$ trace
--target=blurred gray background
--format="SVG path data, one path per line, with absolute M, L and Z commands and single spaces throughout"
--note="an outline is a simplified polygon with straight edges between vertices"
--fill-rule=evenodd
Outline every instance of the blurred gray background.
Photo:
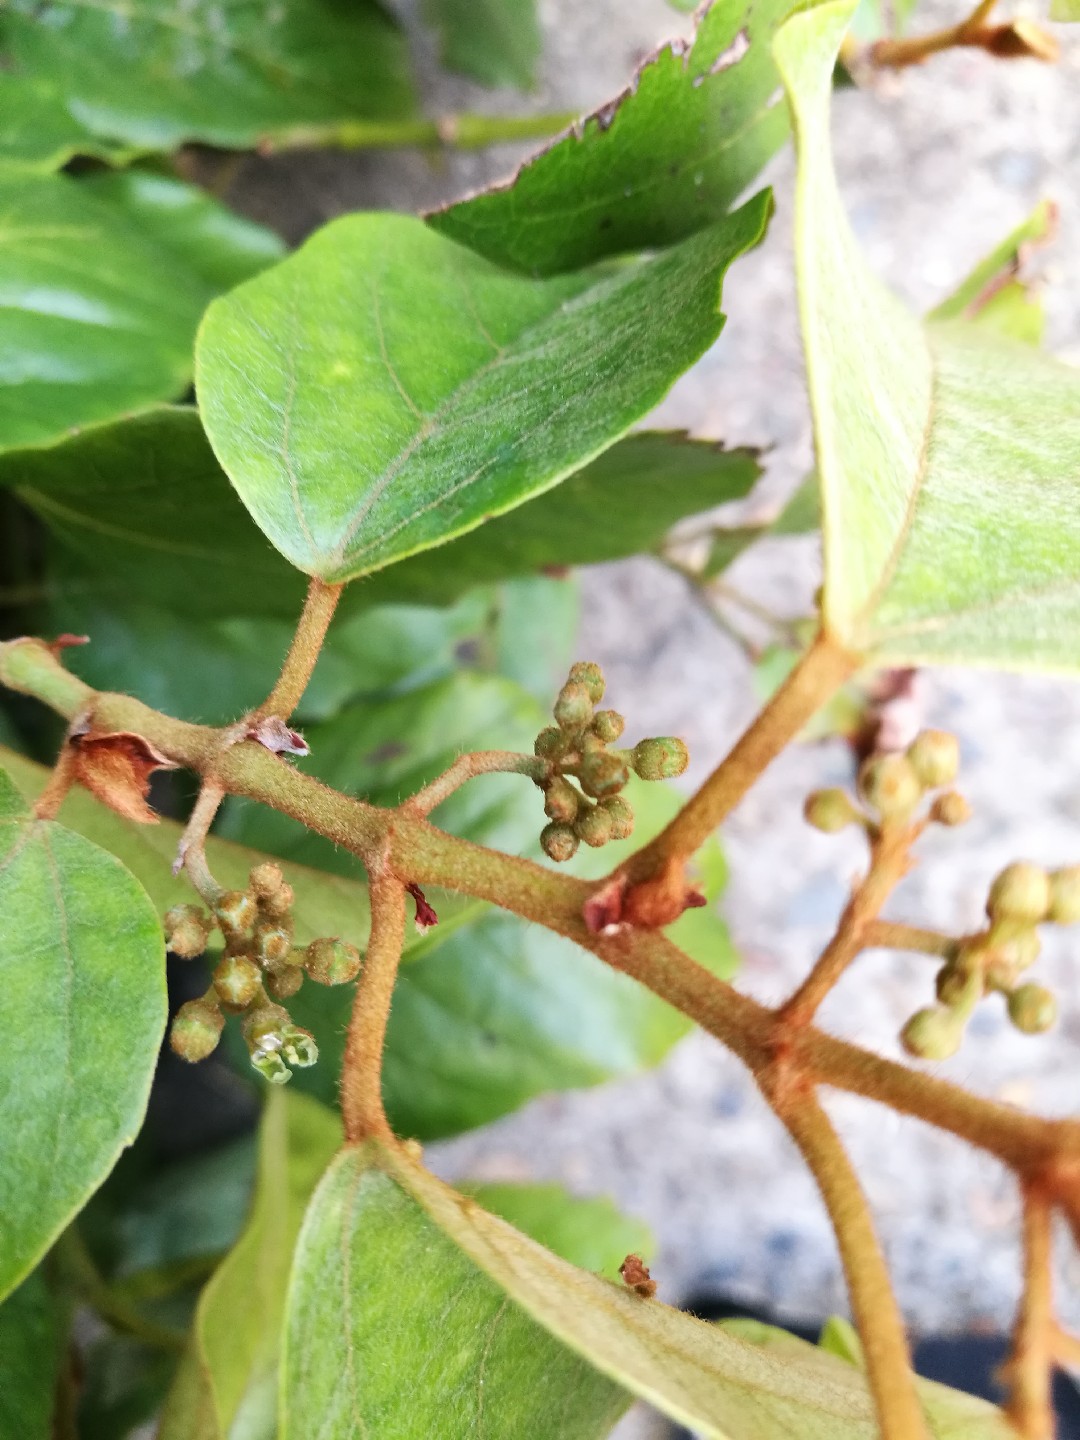
M 590 1092 L 549 1097 L 476 1135 L 430 1149 L 429 1161 L 446 1176 L 555 1179 L 582 1193 L 607 1192 L 656 1231 L 660 1296 L 676 1302 L 703 1285 L 769 1305 L 792 1319 L 846 1308 L 835 1248 L 814 1187 L 738 1063 L 706 1036 L 689 1037 L 657 1072 Z M 874 266 L 916 307 L 940 300 L 975 261 L 1047 195 L 1061 206 L 1060 238 L 1040 260 L 1052 350 L 1080 363 L 1080 27 L 1060 27 L 1063 56 L 1056 68 L 959 52 L 836 98 L 834 131 L 840 179 L 854 224 Z M 890 905 L 892 917 L 959 930 L 977 925 L 989 880 L 1001 865 L 1019 856 L 1050 864 L 1080 860 L 1080 686 L 1050 679 L 942 670 L 920 676 L 916 705 L 923 722 L 957 731 L 963 748 L 962 787 L 976 809 L 969 827 L 930 836 L 921 847 L 922 864 Z M 908 1320 L 922 1330 L 1005 1327 L 1018 1294 L 1017 1197 L 1007 1175 L 957 1143 L 850 1096 L 828 1100 L 867 1185 Z M 670 573 L 641 560 L 588 573 L 579 654 L 605 665 L 611 701 L 628 714 L 635 733 L 682 733 L 695 757 L 688 782 L 704 776 L 755 712 L 747 662 Z M 827 939 L 862 858 L 857 840 L 819 835 L 800 820 L 805 792 L 850 777 L 850 752 L 834 742 L 789 750 L 744 803 L 724 831 L 732 878 L 723 905 L 744 960 L 739 985 L 765 1001 L 783 997 Z M 676 386 L 654 421 L 733 442 L 771 446 L 766 479 L 751 508 L 764 514 L 793 488 L 810 464 L 811 440 L 794 302 L 790 235 L 793 162 L 789 151 L 770 167 L 779 209 L 766 245 L 731 271 L 724 296 L 730 322 L 716 349 Z M 511 171 L 522 151 L 503 146 L 477 154 L 308 155 L 245 161 L 229 199 L 297 239 L 330 216 L 359 207 L 422 209 Z M 446 78 L 428 64 L 428 111 L 589 108 L 615 93 L 650 49 L 692 23 L 660 0 L 541 0 L 546 43 L 541 90 L 525 100 Z M 960 1055 L 937 1069 L 980 1092 L 1050 1113 L 1080 1108 L 1080 1016 L 1070 984 L 1080 940 L 1059 931 L 1037 971 L 1061 996 L 1062 1020 L 1049 1038 L 1019 1036 L 995 1002 L 981 1007 Z M 899 1025 L 932 997 L 932 967 L 925 959 L 871 953 L 856 966 L 822 1012 L 825 1026 L 895 1057 Z M 761 544 L 730 573 L 734 583 L 788 615 L 805 614 L 820 571 L 813 541 Z M 1080 1326 L 1080 1262 L 1061 1247 L 1061 1311 Z M 932 0 L 916 16 L 918 30 L 961 19 L 961 5 Z M 640 1412 L 619 1429 L 620 1436 L 655 1434 L 652 1420 Z M 430 57 L 412 6 L 400 5 Z

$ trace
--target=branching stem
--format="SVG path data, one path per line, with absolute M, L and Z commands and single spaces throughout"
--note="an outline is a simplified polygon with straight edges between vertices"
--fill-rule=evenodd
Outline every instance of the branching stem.
M 505 751 L 492 750 L 468 753 L 461 756 L 441 775 L 414 795 L 403 807 L 416 814 L 426 816 L 467 781 L 481 775 L 497 773 L 516 773 L 538 780 L 545 779 L 551 771 L 550 762 L 534 756 Z
M 779 1078 L 758 1077 L 764 1094 L 790 1133 L 817 1182 L 836 1233 L 853 1312 L 863 1346 L 870 1389 L 873 1396 L 882 1440 L 927 1440 L 928 1432 L 916 1390 L 904 1325 L 861 1186 L 841 1142 L 812 1089 L 800 1084 L 787 1086 L 781 1070 Z

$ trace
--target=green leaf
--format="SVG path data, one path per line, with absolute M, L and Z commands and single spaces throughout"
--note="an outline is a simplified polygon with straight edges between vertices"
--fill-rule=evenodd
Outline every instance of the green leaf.
M 993 249 L 972 271 L 959 287 L 929 314 L 930 320 L 973 319 L 1007 337 L 1037 346 L 1041 344 L 1045 325 L 1045 313 L 1041 298 L 1018 276 L 1029 249 L 1048 243 L 1053 236 L 1057 223 L 1057 209 L 1051 202 L 1042 202 L 1028 218 Z
M 440 57 L 444 66 L 490 86 L 509 85 L 525 90 L 532 88 L 542 48 L 542 38 L 535 0 L 424 0 L 423 14 L 440 36 Z
M 189 1345 L 166 1403 L 160 1440 L 225 1440 L 225 1436 L 273 1436 L 279 1343 L 290 1263 L 304 1212 L 314 1188 L 342 1141 L 338 1118 L 313 1101 L 296 1093 L 270 1092 L 261 1127 L 257 1183 L 252 1214 L 243 1235 L 201 1293 Z
M 344 217 L 323 228 L 293 257 L 212 304 L 197 340 L 197 381 L 202 415 L 211 443 L 242 499 L 268 538 L 298 568 L 329 581 L 344 581 L 455 537 L 555 484 L 607 448 L 659 399 L 720 332 L 720 283 L 729 264 L 761 238 L 772 201 L 763 193 L 716 227 L 653 259 L 604 273 L 541 281 L 510 275 L 405 216 L 364 214 Z
M 693 46 L 674 40 L 644 64 L 627 89 L 528 162 L 508 185 L 488 190 L 427 217 L 432 227 L 495 261 L 538 275 L 576 269 L 607 256 L 673 244 L 715 222 L 730 209 L 788 137 L 787 108 L 777 100 L 778 74 L 769 48 L 773 31 L 792 9 L 792 0 L 727 0 L 713 5 L 702 17 Z
M 52 444 L 73 428 L 108 420 L 128 409 L 180 394 L 190 380 L 192 339 L 200 314 L 214 291 L 200 276 L 147 236 L 114 207 L 99 201 L 67 176 L 19 175 L 0 170 L 0 208 L 5 216 L 0 238 L 0 289 L 5 307 L 4 337 L 0 351 L 0 449 Z
M 1080 21 L 1080 0 L 1051 0 L 1050 13 L 1050 20 L 1061 22 L 1073 22 Z
M 753 1327 L 746 1339 L 571 1266 L 429 1174 L 398 1150 L 372 1143 L 342 1152 L 321 1183 L 303 1226 L 290 1288 L 284 1361 L 284 1440 L 305 1440 L 324 1421 L 327 1440 L 344 1439 L 358 1415 L 371 1422 L 372 1433 L 429 1434 L 436 1430 L 393 1428 L 391 1383 L 400 1373 L 392 1344 L 399 1320 L 403 1337 L 424 1336 L 426 1360 L 440 1381 L 432 1387 L 444 1402 L 476 1403 L 474 1364 L 455 1381 L 441 1370 L 456 1355 L 471 1359 L 467 1337 L 482 1329 L 508 1368 L 548 1351 L 534 1329 L 528 1340 L 483 1320 L 500 1312 L 524 1327 L 523 1313 L 610 1379 L 710 1440 L 874 1440 L 878 1432 L 866 1382 L 854 1367 L 768 1327 Z M 927 1385 L 928 1410 L 942 1440 L 1006 1440 L 1011 1433 L 1001 1412 L 983 1401 L 945 1391 L 946 1403 Z M 535 1433 L 544 1402 L 560 1392 L 552 1385 L 484 1390 L 493 1423 L 505 1416 L 508 1436 Z M 416 1279 L 417 1305 L 440 1315 L 440 1326 L 425 1326 L 406 1312 L 412 1289 Z M 458 1427 L 441 1433 L 469 1433 L 467 1409 Z M 486 1309 L 478 1317 L 470 1302 L 483 1295 Z M 359 1362 L 346 1366 L 348 1345 Z
M 0 1297 L 17 1285 L 106 1176 L 141 1125 L 166 1016 L 163 939 L 160 921 L 140 884 L 116 859 L 61 825 L 25 813 L 0 819 L 0 976 L 8 1041 L 0 1059 L 0 1107 L 11 1120 L 0 1134 L 0 1212 L 5 1217 L 0 1259 Z
M 38 1270 L 28 1276 L 0 1307 L 0 1376 L 4 1377 L 0 1391 L 0 1434 L 13 1440 L 52 1440 L 55 1434 L 53 1420 L 57 1380 L 66 1349 L 68 1323 L 67 1307 L 50 1292 L 42 1272 Z
M 87 791 L 75 790 L 67 797 L 61 811 L 66 826 L 116 856 L 145 889 L 156 911 L 162 912 L 176 903 L 192 901 L 192 888 L 184 876 L 173 877 L 170 869 L 184 827 L 167 819 L 154 826 L 132 824 L 92 798 Z M 296 893 L 297 942 L 302 945 L 319 935 L 337 934 L 351 942 L 363 944 L 368 930 L 367 888 L 358 882 L 293 864 L 287 876 Z M 226 888 L 244 888 L 249 870 L 267 858 L 260 852 L 211 836 L 206 846 L 210 868 Z M 27 799 L 32 799 L 42 790 L 49 771 L 24 757 L 0 747 L 0 760 Z M 344 1004 L 349 1005 L 352 991 L 348 988 Z
M 580 611 L 580 587 L 572 575 L 555 574 L 551 576 L 527 576 L 504 583 L 495 590 L 496 606 L 491 624 L 494 671 L 521 686 L 546 708 L 563 685 L 574 656 Z M 391 567 L 384 575 L 394 575 L 400 567 Z M 444 553 L 441 549 L 430 554 Z
M 456 1187 L 491 1214 L 496 1215 L 567 1262 L 615 1281 L 624 1258 L 632 1252 L 648 1262 L 655 1252 L 656 1243 L 646 1224 L 621 1214 L 608 1198 L 583 1198 L 570 1195 L 558 1184 L 463 1183 Z
M 178 12 L 174 0 L 143 0 L 123 16 L 123 24 L 107 5 L 66 0 L 10 0 L 3 25 L 17 69 L 56 85 L 71 113 L 94 133 L 149 149 L 170 150 L 192 140 L 227 148 L 245 148 L 267 138 L 283 138 L 293 129 L 367 119 L 384 119 L 412 113 L 413 100 L 403 36 L 381 8 L 364 0 L 341 5 L 329 0 L 284 0 L 273 8 L 232 0 L 220 5 L 200 0 Z
M 91 156 L 115 163 L 123 163 L 134 154 L 131 149 L 93 135 L 68 109 L 55 82 L 36 76 L 2 71 L 0 75 L 0 166 L 47 172 L 58 170 L 76 155 Z
M 676 521 L 746 495 L 762 471 L 755 452 L 745 449 L 725 451 L 719 443 L 695 440 L 680 432 L 641 432 L 626 437 L 557 486 L 515 509 L 482 524 L 447 545 L 433 548 L 377 573 L 362 587 L 365 598 L 406 598 L 438 603 L 459 594 L 466 586 L 552 568 L 601 563 L 656 549 Z
M 1080 372 L 961 320 L 920 324 L 870 274 L 841 209 L 829 151 L 828 116 L 833 60 L 851 13 L 850 3 L 825 3 L 788 21 L 777 37 L 775 51 L 793 107 L 798 144 L 797 253 L 803 326 L 823 496 L 826 582 L 823 609 L 826 626 L 844 646 L 885 664 L 967 663 L 1076 672 L 1080 647 Z
M 122 171 L 105 171 L 82 178 L 80 185 L 95 197 L 118 208 L 146 234 L 182 259 L 216 291 L 228 290 L 284 257 L 286 245 L 274 232 L 232 212 L 197 186 L 186 184 L 174 177 L 146 170 L 130 169 Z
M 406 1440 L 483 1434 L 487 1440 L 518 1440 L 530 1434 L 558 1435 L 561 1440 L 596 1440 L 607 1435 L 630 1401 L 624 1393 L 544 1331 L 431 1222 L 421 1206 L 379 1162 L 384 1157 L 375 1147 L 343 1150 L 319 1186 L 301 1231 L 290 1283 L 283 1354 L 281 1440 L 349 1440 L 361 1434 Z M 482 1215 L 476 1203 L 455 1196 L 456 1204 Z
M 900 36 L 907 32 L 920 0 L 860 0 L 851 21 L 851 36 L 863 45 L 868 45 L 879 39 Z

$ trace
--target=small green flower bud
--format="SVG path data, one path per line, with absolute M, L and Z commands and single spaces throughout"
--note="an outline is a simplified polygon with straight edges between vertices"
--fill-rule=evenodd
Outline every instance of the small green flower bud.
M 276 1000 L 284 1000 L 290 998 L 300 989 L 304 979 L 304 971 L 299 965 L 290 965 L 266 976 L 265 987 L 269 995 Z
M 835 833 L 858 821 L 861 817 L 846 793 L 837 787 L 814 792 L 808 796 L 804 806 L 804 817 L 810 825 L 825 833 Z
M 224 934 L 228 936 L 241 934 L 249 930 L 255 921 L 257 912 L 255 903 L 247 893 L 242 891 L 225 891 L 214 904 L 214 912 Z
M 174 926 L 167 939 L 167 945 L 170 952 L 177 957 L 183 959 L 191 959 L 200 955 L 205 951 L 209 937 L 208 927 L 196 920 L 186 920 Z
M 301 1068 L 309 1068 L 318 1062 L 318 1048 L 314 1038 L 309 1031 L 290 1024 L 283 1030 L 281 1052 L 288 1064 Z
M 625 729 L 625 719 L 618 711 L 607 709 L 596 712 L 592 724 L 593 734 L 605 744 L 610 744 L 619 739 Z
M 204 998 L 186 1002 L 178 1011 L 172 1022 L 169 1039 L 172 1050 L 181 1058 L 191 1063 L 197 1063 L 212 1053 L 217 1046 L 225 1023 L 224 1017 L 215 1005 Z
M 249 889 L 258 901 L 264 901 L 277 895 L 284 882 L 282 871 L 279 866 L 270 861 L 252 868 L 249 874 Z
M 1047 988 L 1035 983 L 1027 983 L 1017 988 L 1008 996 L 1008 1013 L 1013 1025 L 1023 1033 L 1034 1034 L 1042 1033 L 1051 1028 L 1057 1019 L 1058 1005 L 1055 997 Z
M 901 1033 L 900 1038 L 905 1049 L 912 1055 L 926 1060 L 937 1061 L 949 1058 L 959 1049 L 963 1033 L 963 1024 L 953 1010 L 941 1007 L 922 1009 L 910 1018 Z
M 534 744 L 534 752 L 537 757 L 555 760 L 562 758 L 566 754 L 568 747 L 568 740 L 563 731 L 556 727 L 547 727 L 540 732 Z
M 361 953 L 355 946 L 338 938 L 318 938 L 309 944 L 304 953 L 304 967 L 309 977 L 318 984 L 335 985 L 351 982 L 358 975 L 361 965 Z
M 1050 875 L 1050 887 L 1051 891 L 1048 918 L 1055 923 L 1069 925 L 1080 922 L 1080 866 L 1073 865 L 1056 870 Z
M 1045 870 L 1028 862 L 1016 862 L 1003 869 L 991 884 L 986 906 L 987 914 L 994 920 L 1009 920 L 1034 924 L 1046 918 L 1051 899 L 1050 877 Z
M 588 691 L 584 685 L 573 681 L 569 681 L 561 690 L 555 702 L 553 713 L 560 728 L 566 732 L 576 732 L 589 723 L 593 714 L 593 706 Z
M 225 1007 L 233 1011 L 243 1010 L 257 997 L 262 983 L 262 974 L 255 962 L 245 955 L 225 955 L 212 973 L 213 984 L 220 1001 Z
M 1039 957 L 1042 947 L 1041 939 L 1034 925 L 1008 921 L 995 923 L 991 928 L 988 940 L 988 946 L 994 955 L 1018 971 L 1022 971 L 1031 967 Z
M 578 813 L 580 798 L 574 786 L 566 779 L 560 776 L 552 780 L 545 792 L 544 810 L 549 819 L 567 824 L 572 822 Z
M 561 863 L 570 860 L 577 851 L 579 842 L 577 834 L 571 826 L 562 822 L 553 822 L 544 827 L 540 836 L 541 847 L 546 855 L 554 861 Z
M 260 1048 L 270 1050 L 280 1049 L 281 1038 L 284 1028 L 292 1024 L 290 1015 L 284 1007 L 276 1004 L 264 1004 L 251 1009 L 244 1017 L 241 1024 L 242 1034 L 250 1051 Z
M 257 1071 L 270 1083 L 281 1085 L 288 1083 L 291 1079 L 291 1072 L 282 1058 L 281 1054 L 274 1050 L 268 1051 L 257 1049 L 251 1052 L 251 1065 Z
M 598 848 L 609 842 L 613 837 L 614 824 L 610 812 L 601 806 L 597 806 L 578 815 L 573 828 L 575 834 L 590 847 Z
M 621 840 L 629 838 L 633 832 L 634 820 L 633 809 L 625 798 L 619 794 L 605 799 L 600 802 L 601 807 L 611 817 L 612 825 L 612 840 Z
M 922 785 L 911 763 L 905 755 L 890 753 L 870 757 L 860 768 L 858 779 L 858 791 L 864 801 L 884 819 L 906 819 L 922 797 Z
M 603 698 L 605 690 L 605 680 L 600 666 L 593 662 L 578 662 L 571 666 L 569 673 L 569 681 L 583 685 L 588 693 L 590 700 L 596 705 Z
M 967 823 L 971 819 L 972 811 L 967 799 L 957 791 L 948 791 L 934 798 L 930 811 L 930 819 L 939 824 L 952 827 Z
M 618 756 L 604 751 L 583 756 L 579 773 L 580 783 L 586 794 L 597 799 L 615 795 L 625 786 L 629 778 L 629 770 L 625 761 Z
M 907 756 L 919 780 L 926 789 L 937 789 L 954 781 L 959 770 L 959 748 L 957 738 L 950 733 L 938 730 L 926 730 L 921 732 L 907 750 Z
M 288 965 L 293 946 L 291 926 L 286 927 L 280 926 L 259 926 L 256 935 L 255 959 L 269 973 L 279 972 Z
M 676 737 L 657 737 L 640 741 L 632 751 L 631 766 L 640 778 L 650 781 L 657 781 L 676 777 L 685 771 L 689 762 L 689 752 L 684 742 Z
M 969 1014 L 983 994 L 984 986 L 983 977 L 982 952 L 978 950 L 964 951 L 953 960 L 946 963 L 936 977 L 936 992 L 938 1000 L 949 1009 L 965 1015 Z

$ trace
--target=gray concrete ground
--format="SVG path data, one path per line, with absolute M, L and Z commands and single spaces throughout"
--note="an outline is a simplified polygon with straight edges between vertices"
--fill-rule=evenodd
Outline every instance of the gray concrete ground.
M 811 1182 L 735 1060 L 698 1035 L 685 1041 L 658 1072 L 591 1092 L 545 1098 L 487 1131 L 432 1150 L 431 1159 L 446 1175 L 555 1178 L 582 1192 L 608 1192 L 655 1227 L 661 1295 L 674 1301 L 704 1282 L 800 1317 L 845 1308 L 834 1246 Z M 1061 239 L 1043 262 L 1052 348 L 1080 362 L 1080 38 L 1059 27 L 1066 54 L 1056 69 L 959 53 L 837 101 L 835 128 L 839 170 L 854 224 L 876 267 L 914 305 L 929 306 L 1046 194 L 1062 205 Z M 956 730 L 963 744 L 965 789 L 977 811 L 971 826 L 927 840 L 921 865 L 891 907 L 895 917 L 944 926 L 973 926 L 994 870 L 1019 855 L 1052 864 L 1080 858 L 1080 686 L 1047 679 L 947 671 L 922 676 L 920 702 L 926 722 Z M 1017 1294 L 1016 1195 L 999 1169 L 950 1140 L 840 1095 L 829 1105 L 864 1175 L 908 1318 L 922 1329 L 1005 1325 Z M 682 732 L 691 743 L 698 778 L 717 760 L 755 708 L 743 659 L 672 577 L 646 561 L 590 573 L 580 653 L 605 664 L 613 697 L 642 733 Z M 800 820 L 801 798 L 811 787 L 847 779 L 851 765 L 842 745 L 792 749 L 766 776 L 726 828 L 733 880 L 724 906 L 745 959 L 740 984 L 763 999 L 781 997 L 827 938 L 861 857 L 856 843 L 812 833 Z M 785 494 L 808 466 L 811 444 L 793 301 L 790 236 L 792 163 L 787 155 L 772 167 L 780 209 L 767 245 L 737 267 L 728 280 L 729 327 L 714 352 L 677 386 L 655 419 L 706 435 L 772 445 L 764 503 Z M 377 205 L 416 209 L 508 169 L 515 154 L 501 150 L 435 164 L 419 155 L 298 157 L 250 166 L 238 186 L 249 210 L 279 218 L 285 194 L 294 237 L 340 210 Z M 1039 968 L 1063 999 L 1063 1022 L 1049 1039 L 1022 1038 L 987 1004 L 959 1057 L 937 1069 L 981 1092 L 1051 1112 L 1078 1108 L 1080 1019 L 1070 984 L 1077 940 L 1065 935 Z M 609 0 L 589 6 L 551 0 L 543 5 L 548 48 L 538 108 L 592 104 L 620 87 L 636 58 L 689 22 L 658 0 Z M 825 1008 L 825 1025 L 893 1056 L 899 1024 L 931 996 L 931 968 L 917 957 L 865 958 Z M 819 576 L 816 549 L 810 542 L 775 542 L 742 560 L 733 576 L 742 587 L 794 615 L 804 611 Z M 517 101 L 433 77 L 428 98 L 433 114 L 482 103 L 496 110 Z M 1080 1263 L 1062 1249 L 1061 1309 L 1080 1325 Z M 922 11 L 921 26 L 960 18 L 960 5 L 934 0 Z M 647 1166 L 640 1161 L 641 1134 L 651 1136 Z

